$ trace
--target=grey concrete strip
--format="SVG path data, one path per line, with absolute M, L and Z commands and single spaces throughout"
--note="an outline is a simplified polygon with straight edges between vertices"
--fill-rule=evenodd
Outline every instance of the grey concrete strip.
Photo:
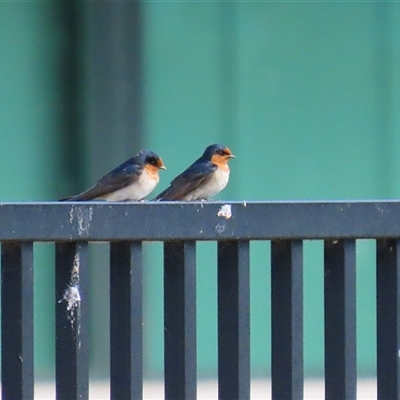
M 319 400 L 324 398 L 324 381 L 321 379 L 308 379 L 305 381 L 304 400 Z M 271 399 L 270 386 L 270 380 L 254 379 L 251 384 L 251 399 L 258 399 L 266 400 Z M 358 391 L 357 400 L 363 400 L 376 399 L 376 379 L 358 379 Z M 202 380 L 198 382 L 198 400 L 217 399 L 217 380 Z M 144 388 L 144 399 L 149 400 L 161 400 L 164 398 L 163 391 L 163 381 L 145 381 Z M 90 383 L 90 400 L 98 400 L 109 399 L 109 381 L 94 381 Z M 38 383 L 35 387 L 35 399 L 40 400 L 47 400 L 55 398 L 54 383 Z

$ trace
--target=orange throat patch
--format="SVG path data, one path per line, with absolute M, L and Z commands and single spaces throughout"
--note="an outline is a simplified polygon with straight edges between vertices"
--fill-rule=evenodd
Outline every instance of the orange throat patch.
M 217 154 L 216 154 L 212 156 L 211 161 L 214 164 L 219 168 L 224 171 L 228 172 L 229 170 L 228 162 L 230 158 L 228 157 Z
M 159 171 L 159 167 L 149 164 L 145 164 L 144 167 L 146 170 L 150 178 L 155 180 L 159 180 L 159 176 L 158 171 Z

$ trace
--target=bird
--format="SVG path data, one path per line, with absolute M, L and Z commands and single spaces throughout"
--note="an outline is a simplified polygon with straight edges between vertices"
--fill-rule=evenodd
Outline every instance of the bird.
M 137 201 L 141 200 L 149 194 L 155 188 L 159 181 L 159 175 L 158 173 L 160 169 L 166 170 L 162 160 L 155 151 L 147 150 L 141 150 L 133 157 L 127 160 L 99 179 L 95 185 L 80 194 L 61 199 L 60 201 L 87 201 L 94 200 L 117 201 Z
M 223 190 L 228 183 L 230 171 L 228 162 L 231 158 L 235 158 L 230 149 L 221 144 L 212 144 L 206 148 L 203 154 L 183 172 L 171 181 L 170 186 L 153 199 L 153 201 L 187 201 L 206 200 Z

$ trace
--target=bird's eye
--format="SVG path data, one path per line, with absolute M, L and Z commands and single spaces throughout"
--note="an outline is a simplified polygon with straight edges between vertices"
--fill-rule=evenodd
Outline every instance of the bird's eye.
M 224 150 L 219 150 L 218 153 L 220 155 L 225 155 L 225 154 Z

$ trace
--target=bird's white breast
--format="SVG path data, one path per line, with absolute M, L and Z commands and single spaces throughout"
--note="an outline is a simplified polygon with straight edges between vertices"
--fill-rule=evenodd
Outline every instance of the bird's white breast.
M 106 200 L 111 201 L 137 201 L 142 199 L 152 192 L 159 181 L 158 173 L 156 176 L 150 176 L 145 168 L 138 180 L 127 186 L 123 188 L 117 190 L 112 193 L 107 194 L 107 196 L 103 196 Z
M 198 188 L 194 190 L 185 196 L 184 200 L 189 201 L 197 200 L 206 199 L 215 195 L 221 191 L 225 188 L 229 180 L 229 172 L 230 174 L 229 168 L 226 172 L 221 169 L 219 167 L 213 174 L 209 181 L 205 184 Z

